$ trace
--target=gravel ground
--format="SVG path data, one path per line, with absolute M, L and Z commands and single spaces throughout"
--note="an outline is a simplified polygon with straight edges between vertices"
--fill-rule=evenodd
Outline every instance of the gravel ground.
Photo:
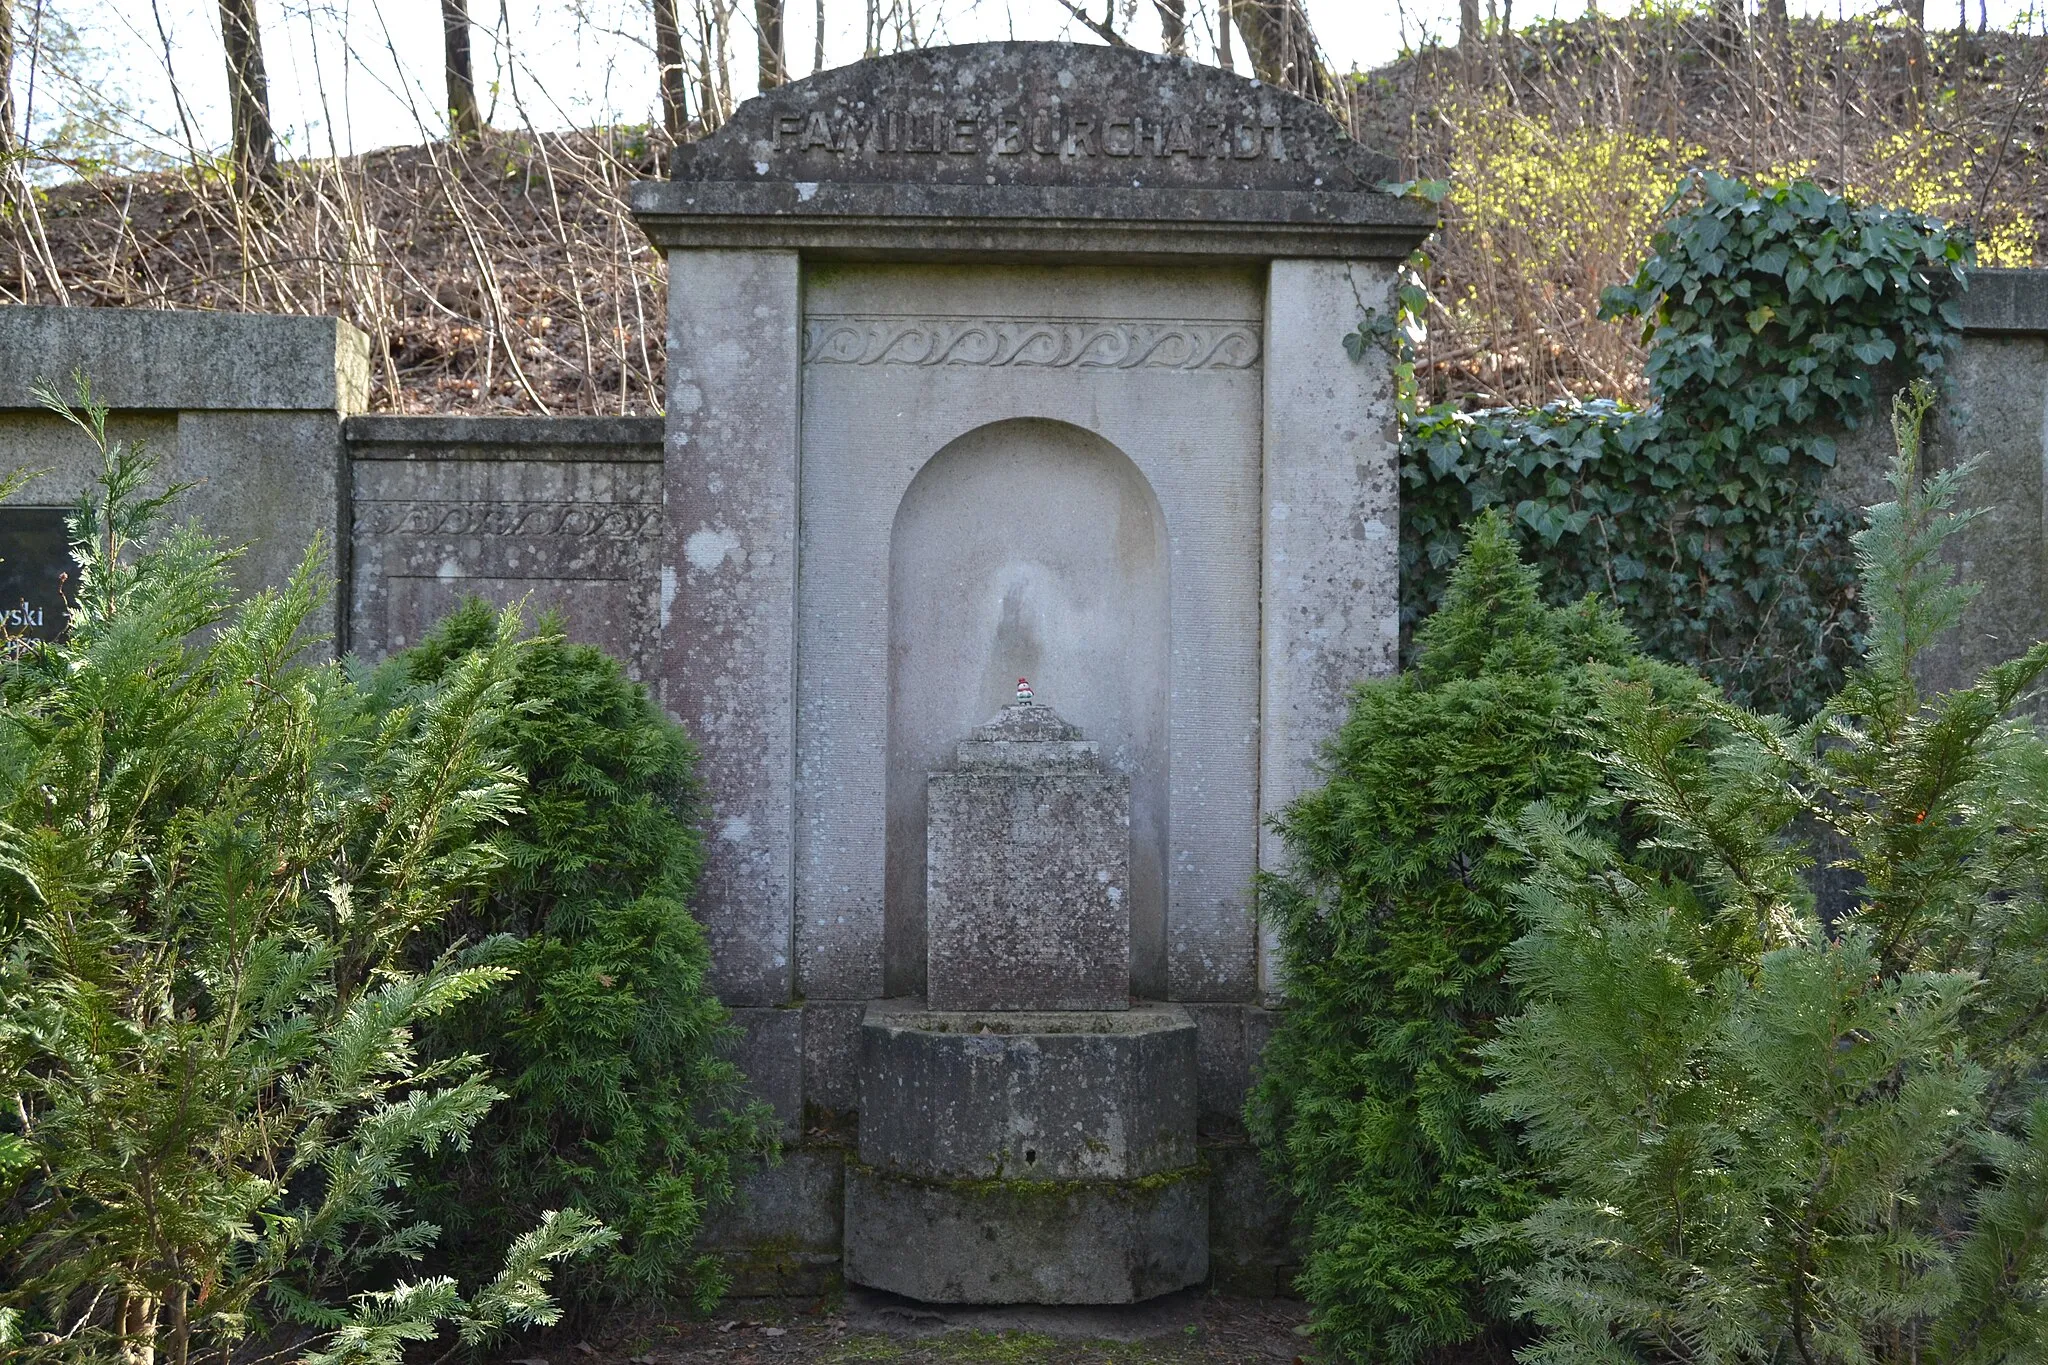
M 1126 1365 L 1260 1365 L 1264 1362 L 1319 1362 L 1321 1358 L 1301 1330 L 1307 1306 L 1293 1301 L 1218 1298 L 1191 1291 L 1130 1308 L 941 1308 L 856 1289 L 829 1301 L 752 1300 L 729 1303 L 710 1320 L 664 1319 L 614 1320 L 587 1326 L 579 1337 L 530 1338 L 502 1359 L 502 1365 Z

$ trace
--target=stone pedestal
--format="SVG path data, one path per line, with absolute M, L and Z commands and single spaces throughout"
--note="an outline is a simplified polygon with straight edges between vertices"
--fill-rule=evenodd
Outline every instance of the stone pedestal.
M 1128 778 L 1104 769 L 1096 747 L 1049 707 L 1026 702 L 1007 707 L 958 746 L 958 769 L 929 775 L 927 830 L 927 979 L 929 1004 L 936 1010 L 1119 1010 L 1128 1005 L 1130 976 L 1130 788 Z
M 859 1161 L 848 1168 L 845 1275 L 855 1283 L 938 1302 L 1125 1303 L 1199 1283 L 1208 1276 L 1209 1175 L 1196 1154 L 1196 1027 L 1180 1006 L 1148 1003 L 1118 1012 L 952 1012 L 923 1009 L 916 1001 L 872 1002 L 864 1019 Z
M 1111 1304 L 1136 1302 L 1202 1282 L 1208 1275 L 1209 1194 L 1206 1168 L 1192 1166 L 1148 1182 L 935 1181 L 914 1179 L 864 1166 L 847 1168 L 846 1276 L 851 1281 L 933 1303 Z
M 865 1165 L 921 1177 L 974 1180 L 1136 1180 L 1195 1164 L 1197 1035 L 1194 1022 L 1181 1006 L 1148 1002 L 1120 1012 L 950 1012 L 925 1009 L 912 999 L 871 1002 L 863 1021 L 859 1159 Z
M 1180 1005 L 1130 1002 L 1130 783 L 1104 766 L 1095 746 L 1047 707 L 1020 700 L 959 744 L 957 769 L 931 774 L 926 843 L 930 1001 L 872 1001 L 862 1021 L 859 1153 L 846 1178 L 845 1272 L 850 1281 L 927 1300 L 952 1302 L 1125 1303 L 1199 1283 L 1208 1275 L 1209 1180 L 1197 1153 L 1198 1027 Z

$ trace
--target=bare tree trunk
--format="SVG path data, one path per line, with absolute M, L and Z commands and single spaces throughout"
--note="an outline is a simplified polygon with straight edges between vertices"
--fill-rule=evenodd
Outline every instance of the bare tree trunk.
M 1926 37 L 1925 0 L 1900 0 L 1899 8 L 1907 23 L 1907 54 L 1909 82 L 1916 119 L 1924 111 L 1926 104 L 1929 51 Z
M 120 1358 L 123 1365 L 154 1365 L 156 1357 L 156 1339 L 158 1324 L 158 1305 L 155 1298 L 131 1290 L 123 1300 L 118 1324 L 120 1336 Z
M 15 125 L 16 112 L 11 81 L 14 56 L 14 27 L 13 0 L 0 0 L 0 158 L 7 158 L 16 154 L 26 137 L 25 129 L 18 134 Z M 11 167 L 0 163 L 0 185 L 11 179 Z
M 816 0 L 815 26 L 813 64 L 813 74 L 823 70 L 825 59 L 825 0 Z
M 1163 49 L 1168 55 L 1183 56 L 1187 53 L 1185 0 L 1153 0 L 1161 23 Z
M 275 166 L 275 152 L 255 0 L 219 0 L 232 120 L 234 162 L 239 176 L 247 180 L 267 175 Z
M 729 118 L 735 103 L 733 98 L 728 49 L 728 40 L 730 36 L 730 16 L 739 0 L 713 0 L 712 10 L 713 24 L 706 43 L 715 51 L 716 67 L 716 122 L 720 126 Z
M 1218 0 L 1217 39 L 1217 53 L 1218 65 L 1225 71 L 1235 72 L 1232 31 L 1233 13 L 1231 0 Z
M 1480 46 L 1483 42 L 1484 34 L 1479 0 L 1459 0 L 1459 50 L 1469 58 L 1477 55 Z
M 445 72 L 449 126 L 451 136 L 458 139 L 480 136 L 482 126 L 474 85 L 467 0 L 441 0 L 444 35 Z
M 671 141 L 678 144 L 686 140 L 688 129 L 688 97 L 689 75 L 682 41 L 676 0 L 653 0 L 656 54 L 659 70 L 659 84 L 664 127 Z
M 759 72 L 758 87 L 763 92 L 787 82 L 787 75 L 784 36 L 784 0 L 754 0 L 758 43 Z
M 1232 10 L 1251 57 L 1254 74 L 1262 80 L 1319 100 L 1326 98 L 1331 87 L 1318 58 L 1312 29 L 1299 0 L 1233 0 Z
M 1713 0 L 1708 26 L 1708 48 L 1725 65 L 1731 65 L 1742 51 L 1746 37 L 1746 0 Z

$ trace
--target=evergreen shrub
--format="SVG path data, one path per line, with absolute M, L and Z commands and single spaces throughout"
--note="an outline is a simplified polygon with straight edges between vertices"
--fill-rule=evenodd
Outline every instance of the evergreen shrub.
M 2048 742 L 2017 712 L 2048 668 L 2048 643 L 1988 671 L 1970 688 L 1928 697 L 1914 683 L 1915 656 L 1957 620 L 1969 595 L 1942 560 L 1942 544 L 1968 519 L 1954 510 L 1962 470 L 1921 479 L 1918 430 L 1934 392 L 1924 383 L 1900 400 L 1894 502 L 1875 508 L 1856 542 L 1869 629 L 1867 650 L 1821 713 L 1798 727 L 1706 694 L 1661 696 L 1623 680 L 1600 689 L 1590 739 L 1616 795 L 1651 825 L 1653 838 L 1633 851 L 1569 812 L 1537 804 L 1516 828 L 1535 870 L 1514 898 L 1530 929 L 1512 950 L 1512 978 L 1527 1005 L 1488 1048 L 1492 1114 L 1522 1124 L 1553 1192 L 1501 1236 L 1533 1252 L 1511 1276 L 1519 1306 L 1543 1333 L 1524 1361 L 1950 1365 L 2041 1359 L 2048 1346 L 2048 876 Z M 1806 887 L 1811 829 L 1828 830 L 1855 894 L 1823 915 Z M 1644 847 L 1670 860 L 1647 867 Z
M 1802 180 L 1761 190 L 1705 172 L 1681 187 L 1678 211 L 1652 239 L 1652 254 L 1629 285 L 1605 293 L 1603 317 L 1644 319 L 1652 405 L 1567 401 L 1532 410 L 1461 411 L 1455 403 L 1415 410 L 1411 377 L 1403 414 L 1402 590 L 1404 622 L 1418 623 L 1441 599 L 1467 523 L 1479 509 L 1499 506 L 1530 534 L 1530 551 L 1555 602 L 1597 591 L 1614 604 L 1650 654 L 1702 670 L 1741 702 L 1808 716 L 1838 689 L 1861 644 L 1849 510 L 1826 494 L 1838 435 L 1872 416 L 1877 372 L 1939 377 L 1959 338 L 1958 300 L 1974 251 L 1967 231 L 1903 210 L 1858 205 Z M 1369 317 L 1349 343 L 1356 356 L 1369 336 L 1399 342 L 1395 319 Z M 1427 297 L 1411 284 L 1400 305 L 1410 325 Z
M 1470 1233 L 1533 1208 L 1539 1184 L 1510 1126 L 1478 1106 L 1485 1086 L 1478 1053 L 1516 1002 L 1505 980 L 1505 949 L 1519 932 L 1510 893 L 1523 868 L 1492 831 L 1539 797 L 1573 808 L 1591 799 L 1602 779 L 1598 764 L 1575 744 L 1571 731 L 1607 678 L 1619 676 L 1667 690 L 1687 688 L 1688 677 L 1642 657 L 1612 610 L 1588 600 L 1562 609 L 1542 604 L 1537 573 L 1520 561 L 1504 515 L 1489 509 L 1473 522 L 1441 607 L 1421 628 L 1413 668 L 1398 678 L 1362 684 L 1326 758 L 1328 782 L 1290 806 L 1280 822 L 1292 870 L 1261 885 L 1261 915 L 1277 924 L 1288 969 L 1289 1008 L 1264 1054 L 1248 1115 L 1255 1140 L 1310 1222 L 1302 1288 L 1314 1306 L 1320 1338 L 1354 1359 L 1405 1362 L 1484 1335 L 1500 1345 L 1511 1305 L 1499 1279 L 1503 1248 L 1467 1242 Z
M 500 861 L 489 832 L 517 806 L 521 782 L 500 747 L 518 644 L 508 622 L 486 621 L 483 644 L 431 687 L 371 700 L 339 665 L 304 663 L 316 608 L 333 598 L 317 545 L 283 588 L 238 601 L 228 581 L 233 555 L 194 529 L 162 533 L 167 495 L 142 496 L 153 465 L 143 449 L 107 440 L 104 413 L 82 384 L 79 410 L 45 396 L 98 446 L 101 480 L 69 520 L 76 573 L 63 639 L 38 641 L 0 634 L 0 1356 L 12 1361 L 234 1360 L 294 1352 L 313 1365 L 396 1365 L 408 1344 L 451 1333 L 476 1346 L 510 1326 L 556 1320 L 547 1285 L 553 1263 L 595 1249 L 611 1236 L 583 1213 L 542 1211 L 476 1255 L 477 1288 L 417 1270 L 437 1231 L 407 1209 L 407 1188 L 420 1157 L 464 1145 L 500 1095 L 470 1056 L 423 1060 L 417 1030 L 503 979 L 504 970 L 411 951 Z
M 443 1253 L 465 1268 L 544 1208 L 575 1207 L 603 1219 L 620 1240 L 576 1269 L 564 1288 L 582 1300 L 646 1304 L 682 1297 L 708 1309 L 726 1283 L 713 1260 L 691 1250 L 707 1207 L 730 1195 L 737 1162 L 772 1150 L 773 1132 L 765 1106 L 739 1103 L 740 1073 L 720 1052 L 731 1031 L 727 1013 L 706 987 L 708 945 L 687 904 L 702 861 L 693 814 L 692 745 L 613 659 L 594 647 L 568 643 L 551 621 L 516 656 L 504 742 L 509 759 L 526 775 L 526 796 L 494 840 L 500 861 L 479 896 L 445 921 L 425 951 L 464 942 L 471 957 L 517 974 L 436 1019 L 422 1041 L 431 1057 L 480 1056 L 510 1098 L 483 1119 L 466 1149 L 443 1151 L 421 1180 L 420 1207 L 444 1228 Z M 440 685 L 493 645 L 494 614 L 473 599 L 380 671 L 387 692 Z

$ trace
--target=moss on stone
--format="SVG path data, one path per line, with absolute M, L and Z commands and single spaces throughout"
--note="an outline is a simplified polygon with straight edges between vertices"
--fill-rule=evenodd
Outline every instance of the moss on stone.
M 1213 1173 L 1205 1161 L 1135 1179 L 1069 1180 L 1035 1180 L 1015 1178 L 948 1179 L 911 1174 L 850 1162 L 848 1166 L 879 1180 L 947 1190 L 972 1195 L 1006 1195 L 1020 1200 L 1049 1201 L 1106 1189 L 1134 1194 L 1155 1192 L 1189 1180 L 1207 1178 Z

